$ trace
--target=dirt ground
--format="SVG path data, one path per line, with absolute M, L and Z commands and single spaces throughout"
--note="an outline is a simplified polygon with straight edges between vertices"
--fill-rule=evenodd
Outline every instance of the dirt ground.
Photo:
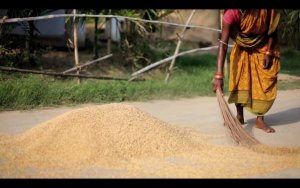
M 294 76 L 286 74 L 279 74 L 278 79 L 278 81 L 287 82 L 291 82 L 300 80 L 300 77 L 296 76 Z
M 201 131 L 201 133 L 211 135 L 224 135 L 224 130 L 221 125 L 221 115 L 218 109 L 216 97 L 195 97 L 195 98 L 176 100 L 159 100 L 148 102 L 125 102 L 125 104 L 132 105 L 144 111 L 149 113 L 162 120 L 171 123 L 175 123 L 186 126 L 191 126 L 195 127 Z M 245 110 L 245 128 L 248 132 L 256 137 L 261 143 L 270 145 L 300 147 L 300 115 L 300 89 L 295 90 L 279 91 L 277 97 L 273 106 L 265 117 L 266 123 L 273 127 L 277 131 L 274 133 L 267 133 L 253 127 L 256 119 L 252 114 Z M 42 122 L 49 120 L 57 116 L 72 110 L 89 106 L 95 106 L 95 104 L 86 104 L 73 107 L 65 107 L 41 110 L 26 111 L 22 112 L 18 111 L 8 111 L 0 113 L 1 124 L 0 125 L 0 134 L 9 135 L 15 135 L 26 131 Z M 300 169 L 290 169 L 272 173 L 265 175 L 260 175 L 248 178 L 300 178 Z M 209 142 L 219 145 L 230 145 L 231 143 L 225 137 L 210 139 Z M 230 104 L 231 110 L 235 113 L 235 109 L 234 105 Z

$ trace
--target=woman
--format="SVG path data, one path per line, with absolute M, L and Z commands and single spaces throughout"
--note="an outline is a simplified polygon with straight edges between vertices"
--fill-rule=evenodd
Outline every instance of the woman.
M 234 46 L 231 53 L 230 60 L 229 96 L 228 103 L 235 103 L 237 111 L 237 119 L 244 125 L 244 117 L 243 108 L 245 108 L 257 117 L 254 127 L 259 128 L 268 133 L 272 133 L 276 131 L 264 122 L 264 115 L 271 107 L 276 97 L 277 89 L 277 78 L 280 68 L 280 48 L 277 37 L 277 26 L 279 21 L 280 15 L 277 10 L 271 9 L 228 9 L 224 11 L 222 27 L 222 32 L 217 57 L 217 69 L 215 78 L 213 81 L 213 91 L 220 89 L 223 93 L 223 70 L 225 55 L 227 52 L 228 45 L 227 45 L 229 37 L 234 41 Z

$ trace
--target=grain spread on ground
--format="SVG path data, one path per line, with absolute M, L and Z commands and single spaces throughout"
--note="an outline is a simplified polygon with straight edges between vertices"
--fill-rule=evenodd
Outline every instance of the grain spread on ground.
M 262 145 L 252 148 L 217 145 L 207 142 L 207 139 L 225 136 L 223 135 L 206 135 L 202 134 L 194 128 L 165 122 L 133 106 L 119 103 L 113 103 L 78 109 L 68 112 L 35 126 L 27 131 L 15 136 L 0 135 L 0 178 L 7 178 L 241 178 L 254 175 L 260 175 L 291 168 L 300 169 L 300 148 L 280 147 Z

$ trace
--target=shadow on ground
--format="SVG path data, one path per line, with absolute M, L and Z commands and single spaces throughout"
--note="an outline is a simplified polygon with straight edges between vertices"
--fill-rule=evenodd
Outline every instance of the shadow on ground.
M 298 108 L 294 108 L 283 111 L 268 115 L 265 116 L 265 121 L 268 125 L 273 126 L 278 126 L 282 125 L 283 126 L 287 124 L 290 124 L 300 122 L 300 107 L 296 107 Z M 244 123 L 247 124 L 244 128 L 246 129 L 249 134 L 253 135 L 254 125 L 256 121 L 256 118 L 251 118 L 253 119 L 249 119 Z M 283 117 L 285 118 L 282 118 Z

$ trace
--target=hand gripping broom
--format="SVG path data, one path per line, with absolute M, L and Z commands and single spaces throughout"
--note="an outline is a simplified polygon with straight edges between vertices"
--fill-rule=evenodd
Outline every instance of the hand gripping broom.
M 221 91 L 219 90 L 221 89 L 217 89 L 216 92 L 219 106 L 222 116 L 222 118 L 224 122 L 224 126 L 229 129 L 229 132 L 232 139 L 238 144 L 240 144 L 246 146 L 254 146 L 260 144 L 260 143 L 257 139 L 252 136 L 243 128 L 241 123 L 239 121 L 233 114 L 225 100 Z

